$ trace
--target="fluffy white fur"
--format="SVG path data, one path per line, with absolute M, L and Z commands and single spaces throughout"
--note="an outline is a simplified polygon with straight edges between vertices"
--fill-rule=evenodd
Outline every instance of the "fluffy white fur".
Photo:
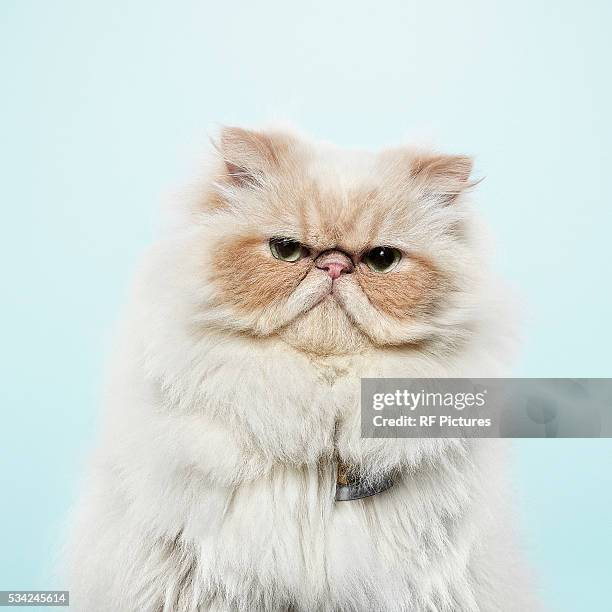
M 76 513 L 70 544 L 70 591 L 74 609 L 84 611 L 295 611 L 528 612 L 536 609 L 526 570 L 513 539 L 502 440 L 361 440 L 359 433 L 359 379 L 365 376 L 430 377 L 506 375 L 509 348 L 507 314 L 480 258 L 478 277 L 455 310 L 456 324 L 445 322 L 448 334 L 424 347 L 419 342 L 386 348 L 384 341 L 392 323 L 368 325 L 380 344 L 353 354 L 315 355 L 301 350 L 271 331 L 302 312 L 314 289 L 301 288 L 292 302 L 250 321 L 213 305 L 215 290 L 198 275 L 205 245 L 230 228 L 260 221 L 236 213 L 239 202 L 229 209 L 192 211 L 151 249 L 138 276 L 119 339 L 106 396 L 102 428 L 83 496 Z M 334 503 L 335 456 L 339 455 L 374 478 L 391 470 L 402 473 L 393 489 L 366 500 Z M 347 157 L 321 147 L 316 169 L 322 182 L 344 171 L 347 184 L 370 163 L 366 154 Z M 340 293 L 355 321 L 373 316 L 353 287 Z M 470 209 L 465 201 L 456 210 Z

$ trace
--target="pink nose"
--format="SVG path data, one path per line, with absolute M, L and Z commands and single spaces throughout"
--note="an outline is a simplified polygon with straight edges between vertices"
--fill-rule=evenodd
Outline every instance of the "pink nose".
M 332 280 L 339 278 L 343 274 L 348 274 L 354 271 L 354 267 L 349 257 L 342 252 L 333 250 L 322 253 L 316 260 L 315 263 L 316 267 L 327 272 Z

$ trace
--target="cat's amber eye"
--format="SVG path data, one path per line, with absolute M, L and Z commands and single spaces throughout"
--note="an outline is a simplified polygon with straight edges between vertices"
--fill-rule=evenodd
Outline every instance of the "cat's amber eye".
M 309 253 L 308 249 L 299 242 L 288 238 L 272 238 L 269 243 L 271 254 L 277 259 L 287 262 L 295 262 L 307 256 Z
M 372 270 L 379 273 L 385 273 L 390 271 L 395 268 L 401 259 L 401 252 L 397 249 L 390 247 L 379 246 L 372 249 L 364 255 L 363 260 L 368 267 Z

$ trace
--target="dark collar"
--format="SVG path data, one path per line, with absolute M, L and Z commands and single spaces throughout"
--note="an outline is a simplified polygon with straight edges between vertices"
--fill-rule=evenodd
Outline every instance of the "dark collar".
M 394 483 L 391 476 L 387 476 L 373 480 L 366 478 L 357 470 L 352 468 L 340 460 L 338 460 L 336 489 L 335 496 L 335 501 L 351 501 L 376 495 L 390 488 Z

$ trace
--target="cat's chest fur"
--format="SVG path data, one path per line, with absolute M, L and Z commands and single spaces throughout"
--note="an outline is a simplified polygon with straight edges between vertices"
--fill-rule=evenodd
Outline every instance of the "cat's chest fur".
M 180 534 L 181 548 L 188 551 L 199 576 L 219 582 L 218 588 L 231 593 L 248 593 L 254 609 L 289 609 L 292 604 L 299 610 L 370 609 L 384 610 L 425 609 L 417 606 L 417 598 L 421 598 L 432 606 L 441 604 L 446 598 L 461 603 L 461 610 L 472 610 L 473 599 L 468 580 L 468 559 L 474 533 L 465 521 L 471 498 L 467 482 L 451 482 L 452 476 L 444 469 L 398 480 L 394 488 L 368 499 L 346 502 L 334 502 L 335 466 L 332 461 L 322 461 L 318 466 L 295 468 L 280 466 L 254 481 L 234 487 L 212 487 L 201 491 L 201 498 L 184 518 Z
M 85 602 L 79 610 L 98 611 L 97 601 L 113 602 L 112 609 L 166 610 L 248 610 L 322 612 L 374 610 L 423 612 L 433 610 L 490 611 L 497 609 L 482 603 L 476 590 L 477 559 L 492 529 L 488 503 L 494 498 L 485 489 L 496 480 L 495 449 L 487 442 L 364 439 L 360 438 L 359 377 L 386 373 L 375 367 L 356 368 L 356 359 L 322 364 L 277 353 L 229 358 L 209 352 L 206 362 L 195 363 L 191 376 L 184 375 L 173 385 L 162 385 L 137 366 L 126 384 L 120 377 L 114 395 L 117 400 L 100 447 L 100 462 L 83 510 L 85 530 L 78 532 L 82 582 L 74 586 L 74 600 Z M 370 498 L 346 502 L 334 502 L 338 457 L 374 476 L 394 471 L 394 487 Z M 411 373 L 422 376 L 426 370 L 414 368 Z
M 179 541 L 181 554 L 187 554 L 203 589 L 207 581 L 228 594 L 248 593 L 254 609 L 332 610 L 337 609 L 424 610 L 451 600 L 461 602 L 462 610 L 473 609 L 473 595 L 468 584 L 468 554 L 474 535 L 465 519 L 474 500 L 474 474 L 463 448 L 430 446 L 408 440 L 361 440 L 359 425 L 359 379 L 349 362 L 310 362 L 306 368 L 291 362 L 283 368 L 268 368 L 260 359 L 256 372 L 243 371 L 241 385 L 232 384 L 221 368 L 211 369 L 216 374 L 204 380 L 203 399 L 209 407 L 200 413 L 162 420 L 149 434 L 158 445 L 143 449 L 142 461 L 148 482 L 141 483 L 140 520 L 156 527 L 166 544 Z M 394 468 L 397 480 L 394 487 L 371 498 L 346 502 L 334 502 L 338 457 L 355 462 L 375 476 Z M 172 547 L 167 554 L 179 554 Z

